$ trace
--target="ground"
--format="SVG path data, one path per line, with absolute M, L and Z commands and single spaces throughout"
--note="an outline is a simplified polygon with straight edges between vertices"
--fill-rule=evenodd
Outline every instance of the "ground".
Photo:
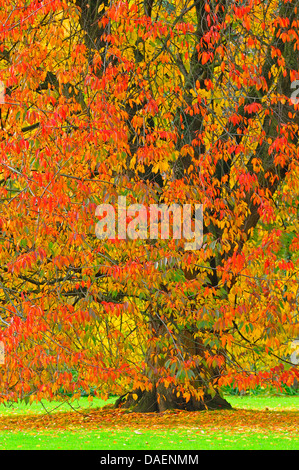
M 56 404 L 46 404 L 51 413 L 46 413 L 42 406 L 34 404 L 30 407 L 19 406 L 5 409 L 1 406 L 0 427 L 0 449 L 95 449 L 99 450 L 110 449 L 191 449 L 299 449 L 298 425 L 299 421 L 299 396 L 293 397 L 229 397 L 233 410 L 205 411 L 199 412 L 171 411 L 163 413 L 133 413 L 127 410 L 118 410 L 100 407 L 97 400 L 89 407 L 86 399 L 78 408 L 78 403 L 72 403 L 73 409 L 68 405 L 55 409 Z

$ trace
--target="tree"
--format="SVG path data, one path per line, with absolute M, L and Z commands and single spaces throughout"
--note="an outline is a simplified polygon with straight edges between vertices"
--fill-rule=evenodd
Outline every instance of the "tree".
M 292 86 L 299 77 L 297 8 L 299 1 L 229 1 L 221 0 L 118 2 L 77 0 L 73 2 L 58 0 L 50 3 L 35 1 L 4 4 L 1 13 L 1 79 L 6 87 L 5 103 L 1 105 L 1 337 L 6 349 L 6 363 L 1 368 L 1 400 L 52 398 L 60 393 L 79 393 L 92 387 L 103 397 L 111 392 L 123 395 L 119 402 L 142 411 L 161 411 L 175 407 L 192 410 L 230 407 L 221 396 L 222 386 L 232 384 L 244 389 L 260 384 L 279 386 L 292 383 L 297 373 L 288 358 L 290 340 L 298 335 L 295 217 L 297 213 L 298 109 Z M 148 208 L 153 204 L 203 205 L 203 245 L 195 250 L 185 248 L 185 240 L 171 233 L 170 238 L 120 238 L 119 231 L 113 239 L 100 240 L 95 233 L 99 205 L 106 203 L 120 211 L 119 196 L 126 197 L 127 205 L 136 203 Z M 134 211 L 125 222 L 136 224 Z

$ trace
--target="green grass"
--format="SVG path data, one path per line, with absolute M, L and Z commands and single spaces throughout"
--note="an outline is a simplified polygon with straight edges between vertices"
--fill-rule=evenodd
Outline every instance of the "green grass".
M 24 402 L 12 403 L 7 404 L 9 405 L 0 404 L 0 413 L 3 417 L 3 414 L 11 415 L 34 414 L 43 414 L 47 412 L 67 411 L 71 411 L 72 409 L 79 410 L 84 409 L 101 407 L 111 403 L 115 402 L 116 398 L 114 396 L 106 401 L 94 397 L 92 401 L 89 401 L 87 397 L 83 397 L 78 400 L 70 401 L 70 399 L 64 402 L 62 401 L 56 401 L 48 402 L 44 401 L 37 403 L 25 404 Z
M 250 434 L 245 432 L 236 434 L 232 432 L 202 432 L 198 430 L 160 430 L 154 431 L 146 430 L 137 435 L 133 430 L 105 431 L 86 431 L 82 430 L 78 432 L 72 431 L 47 431 L 35 433 L 31 432 L 16 433 L 8 432 L 0 432 L 0 450 L 125 450 L 232 450 L 299 450 L 299 441 L 292 438 L 287 435 L 266 435 L 262 433 Z
M 260 410 L 273 410 L 282 411 L 282 410 L 289 411 L 287 410 L 299 411 L 299 395 L 292 396 L 288 395 L 272 396 L 263 395 L 259 396 L 254 395 L 248 396 L 226 396 L 227 401 L 229 401 L 232 406 L 237 409 Z
M 86 410 L 89 408 L 95 408 L 104 406 L 110 403 L 114 403 L 117 397 L 112 397 L 105 401 L 99 398 L 94 397 L 92 401 L 89 401 L 87 397 L 81 397 L 79 400 L 62 402 L 60 401 L 47 402 L 26 404 L 24 402 L 14 403 L 7 405 L 0 404 L 0 415 L 6 414 L 10 415 L 35 414 L 49 412 L 79 410 Z M 263 395 L 246 395 L 244 396 L 228 395 L 225 397 L 229 402 L 233 408 L 259 410 L 263 409 L 288 410 L 299 411 L 299 395 L 292 396 L 288 395 L 273 396 Z
M 289 435 L 287 431 L 275 432 L 247 429 L 234 429 L 213 430 L 212 423 L 210 429 L 201 429 L 197 427 L 188 429 L 184 428 L 150 429 L 113 429 L 113 422 L 110 429 L 86 430 L 83 424 L 80 429 L 68 430 L 57 430 L 43 429 L 18 432 L 9 430 L 0 432 L 0 450 L 125 450 L 225 450 L 299 450 L 299 436 Z M 228 396 L 227 398 L 234 408 L 252 410 L 278 410 L 299 411 L 299 396 L 282 396 L 278 397 L 272 396 Z M 45 413 L 45 408 L 40 404 L 33 403 L 32 405 L 16 404 L 10 407 L 0 406 L 0 415 L 17 415 L 22 421 L 22 415 Z M 95 398 L 90 404 L 86 397 L 72 403 L 73 408 L 85 409 L 102 406 L 107 403 Z M 70 406 L 66 403 L 53 402 L 45 404 L 48 411 L 71 411 Z M 112 398 L 110 402 L 116 400 Z

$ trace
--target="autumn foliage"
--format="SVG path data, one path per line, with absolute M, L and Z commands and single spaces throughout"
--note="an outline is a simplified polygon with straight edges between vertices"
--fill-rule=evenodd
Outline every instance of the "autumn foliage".
M 77 394 L 92 390 L 101 396 L 132 393 L 131 399 L 149 409 L 183 408 L 199 410 L 203 402 L 208 407 L 224 385 L 238 386 L 241 391 L 256 386 L 290 386 L 299 373 L 289 359 L 291 342 L 298 334 L 298 206 L 299 202 L 298 105 L 292 98 L 292 84 L 299 79 L 299 44 L 298 1 L 220 0 L 163 0 L 125 1 L 88 0 L 12 1 L 0 1 L 0 79 L 5 85 L 5 101 L 0 107 L 0 340 L 5 344 L 5 364 L 0 365 L 0 400 L 53 398 L 63 393 Z M 202 248 L 186 252 L 183 239 L 98 239 L 95 234 L 97 205 L 116 204 L 119 196 L 126 196 L 127 204 L 202 204 L 204 209 L 204 235 Z

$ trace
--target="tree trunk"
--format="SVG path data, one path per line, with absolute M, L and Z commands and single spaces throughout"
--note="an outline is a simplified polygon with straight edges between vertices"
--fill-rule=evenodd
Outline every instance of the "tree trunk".
M 231 404 L 217 393 L 214 397 L 206 393 L 202 401 L 192 397 L 188 401 L 181 396 L 177 397 L 177 392 L 175 387 L 166 387 L 160 384 L 161 385 L 154 385 L 151 391 L 142 391 L 139 389 L 129 393 L 126 395 L 118 399 L 115 405 L 118 408 L 123 408 L 130 409 L 135 412 L 147 413 L 148 412 L 164 412 L 168 410 L 176 410 L 195 411 L 232 409 Z
M 142 391 L 138 389 L 128 393 L 117 400 L 116 407 L 129 408 L 133 411 L 138 412 L 163 412 L 176 409 L 190 411 L 232 409 L 231 405 L 221 396 L 219 389 L 217 389 L 217 380 L 220 376 L 222 372 L 218 368 L 208 367 L 202 360 L 208 348 L 204 346 L 199 338 L 195 339 L 194 334 L 189 328 L 180 332 L 175 338 L 172 333 L 168 346 L 168 350 L 165 354 L 166 337 L 168 332 L 165 324 L 156 318 L 151 320 L 152 336 L 154 339 L 148 349 L 147 354 L 146 361 L 148 368 L 146 375 L 152 379 L 152 389 Z M 166 366 L 168 359 L 173 356 L 172 342 L 175 342 L 175 348 L 178 358 L 191 359 L 198 365 L 196 367 L 186 368 L 186 373 L 192 369 L 192 378 L 190 381 L 190 394 L 183 395 L 180 386 L 180 382 L 164 384 L 163 378 L 173 375 Z M 191 388 L 195 392 L 199 390 L 204 390 L 204 394 L 200 399 L 192 394 Z

